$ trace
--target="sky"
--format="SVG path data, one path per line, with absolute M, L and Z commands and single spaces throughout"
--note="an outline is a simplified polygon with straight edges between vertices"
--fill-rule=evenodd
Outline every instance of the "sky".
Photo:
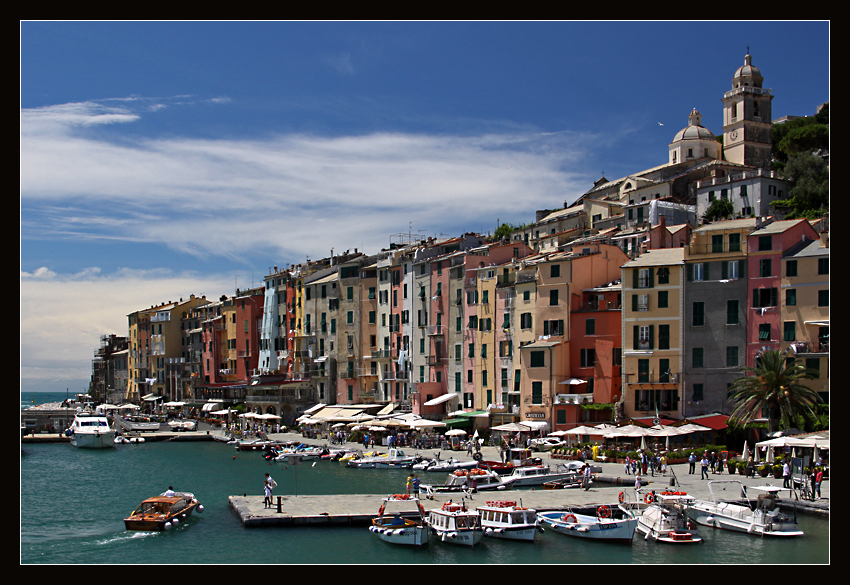
M 448 238 L 468 232 L 490 233 L 501 223 L 521 224 L 533 221 L 536 209 L 557 209 L 573 201 L 603 176 L 612 179 L 667 163 L 667 147 L 695 107 L 702 115 L 702 126 L 722 135 L 722 97 L 748 50 L 773 94 L 773 117 L 812 115 L 829 97 L 829 21 L 381 22 L 73 22 L 21 21 L 20 26 L 20 193 L 21 391 L 86 391 L 101 335 L 127 335 L 127 314 L 192 294 L 212 299 L 261 284 L 272 269 L 351 250 L 374 254 L 402 236 Z

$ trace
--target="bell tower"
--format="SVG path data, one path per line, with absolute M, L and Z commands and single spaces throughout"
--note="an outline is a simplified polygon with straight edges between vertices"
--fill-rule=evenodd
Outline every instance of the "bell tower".
M 752 65 L 752 59 L 748 48 L 744 65 L 737 69 L 732 79 L 733 88 L 725 93 L 723 99 L 723 158 L 728 161 L 770 170 L 772 154 L 772 115 L 771 104 L 773 97 L 771 90 L 762 88 L 763 78 L 758 68 Z

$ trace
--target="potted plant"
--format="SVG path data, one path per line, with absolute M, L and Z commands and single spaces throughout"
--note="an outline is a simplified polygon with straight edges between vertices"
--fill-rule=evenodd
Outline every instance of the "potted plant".
M 759 475 L 764 478 L 765 476 L 766 478 L 770 471 L 770 468 L 768 464 L 764 463 L 765 464 L 760 465 L 758 469 Z
M 777 479 L 782 479 L 783 468 L 782 465 L 776 464 L 772 466 L 771 470 L 774 478 Z

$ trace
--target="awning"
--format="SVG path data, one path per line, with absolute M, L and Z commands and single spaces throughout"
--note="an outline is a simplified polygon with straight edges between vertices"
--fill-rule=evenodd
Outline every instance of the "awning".
M 441 421 L 448 427 L 455 427 L 472 426 L 472 418 L 454 418 Z
M 425 402 L 423 405 L 426 406 L 435 406 L 443 403 L 453 398 L 458 398 L 459 400 L 460 394 L 452 392 L 444 394 L 438 397 Z

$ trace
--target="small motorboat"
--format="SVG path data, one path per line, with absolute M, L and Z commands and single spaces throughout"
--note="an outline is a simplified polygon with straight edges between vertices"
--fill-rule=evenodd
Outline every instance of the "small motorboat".
M 633 512 L 619 505 L 610 505 L 592 506 L 585 508 L 574 508 L 564 512 L 556 511 L 539 513 L 538 517 L 555 531 L 566 535 L 595 540 L 600 540 L 616 542 L 632 542 L 638 521 Z
M 175 419 L 168 422 L 168 425 L 172 431 L 197 431 L 197 421 L 193 420 L 187 420 Z
M 504 477 L 505 482 L 509 483 L 513 487 L 517 487 L 540 486 L 547 482 L 556 481 L 567 481 L 572 482 L 577 481 L 580 483 L 582 478 L 578 472 L 568 469 L 566 465 L 560 464 L 553 471 L 549 465 L 540 464 L 532 466 L 522 466 L 514 468 L 509 476 Z
M 753 486 L 749 488 L 766 492 L 759 495 L 754 508 L 747 494 L 747 488 L 738 480 L 715 480 L 707 482 L 713 501 L 696 500 L 688 504 L 687 513 L 688 517 L 701 525 L 761 536 L 792 537 L 805 535 L 797 526 L 796 515 L 790 516 L 777 509 L 776 494 L 783 489 L 775 486 Z M 737 500 L 739 494 L 747 500 L 747 505 L 720 500 L 714 490 L 723 491 L 728 487 L 734 488 L 728 494 Z
M 452 458 L 443 460 L 439 456 L 438 452 L 436 458 L 423 460 L 413 465 L 414 470 L 434 472 L 449 472 L 461 469 L 470 469 L 478 467 L 478 462 L 474 460 L 466 461 L 462 461 Z
M 384 499 L 378 512 L 378 516 L 372 520 L 369 530 L 377 535 L 383 540 L 390 543 L 412 546 L 419 546 L 428 544 L 431 531 L 426 522 L 426 515 L 420 501 L 417 497 L 406 494 L 395 494 Z M 407 508 L 415 507 L 415 517 L 411 519 L 409 510 L 404 510 L 391 514 L 385 514 L 387 506 L 392 503 L 395 507 L 396 503 L 408 504 Z
M 536 534 L 543 531 L 538 519 L 536 510 L 529 508 L 523 507 L 521 501 L 518 507 L 516 501 L 496 500 L 498 501 L 487 501 L 485 506 L 480 506 L 476 508 L 479 513 L 482 528 L 486 537 L 526 541 L 534 541 Z
M 346 462 L 346 467 L 359 468 L 375 468 L 379 469 L 400 468 L 410 468 L 419 461 L 419 456 L 407 456 L 401 449 L 391 448 L 387 454 L 370 457 L 365 456 L 358 459 L 353 459 Z
M 531 449 L 525 448 L 511 448 L 509 455 L 509 459 L 507 463 L 496 461 L 478 460 L 478 467 L 485 469 L 491 470 L 501 475 L 510 475 L 516 467 L 529 466 L 534 466 L 542 464 L 542 460 L 538 457 L 533 456 Z M 476 455 L 476 458 L 480 456 Z
M 646 540 L 652 539 L 658 542 L 682 544 L 703 542 L 699 535 L 696 523 L 687 517 L 687 507 L 695 502 L 695 498 L 685 492 L 677 491 L 665 491 L 659 492 L 651 491 L 641 496 L 641 492 L 637 493 L 634 501 L 628 500 L 624 492 L 620 492 L 619 500 L 621 505 L 634 512 L 638 519 L 637 531 L 643 534 Z
M 423 484 L 419 488 L 426 493 L 430 499 L 435 493 L 454 492 L 467 492 L 474 493 L 478 491 L 503 490 L 507 489 L 511 486 L 506 482 L 502 476 L 492 471 L 477 469 L 472 469 L 466 470 L 456 470 L 450 474 L 444 485 Z
M 126 530 L 151 531 L 166 531 L 186 521 L 194 511 L 203 512 L 203 507 L 191 492 L 173 492 L 173 496 L 163 494 L 146 499 L 136 508 L 130 516 L 124 519 Z
M 473 547 L 483 538 L 484 532 L 481 526 L 479 513 L 475 510 L 468 510 L 465 503 L 454 503 L 450 500 L 438 508 L 430 510 L 426 521 L 433 535 L 443 542 L 465 546 Z

